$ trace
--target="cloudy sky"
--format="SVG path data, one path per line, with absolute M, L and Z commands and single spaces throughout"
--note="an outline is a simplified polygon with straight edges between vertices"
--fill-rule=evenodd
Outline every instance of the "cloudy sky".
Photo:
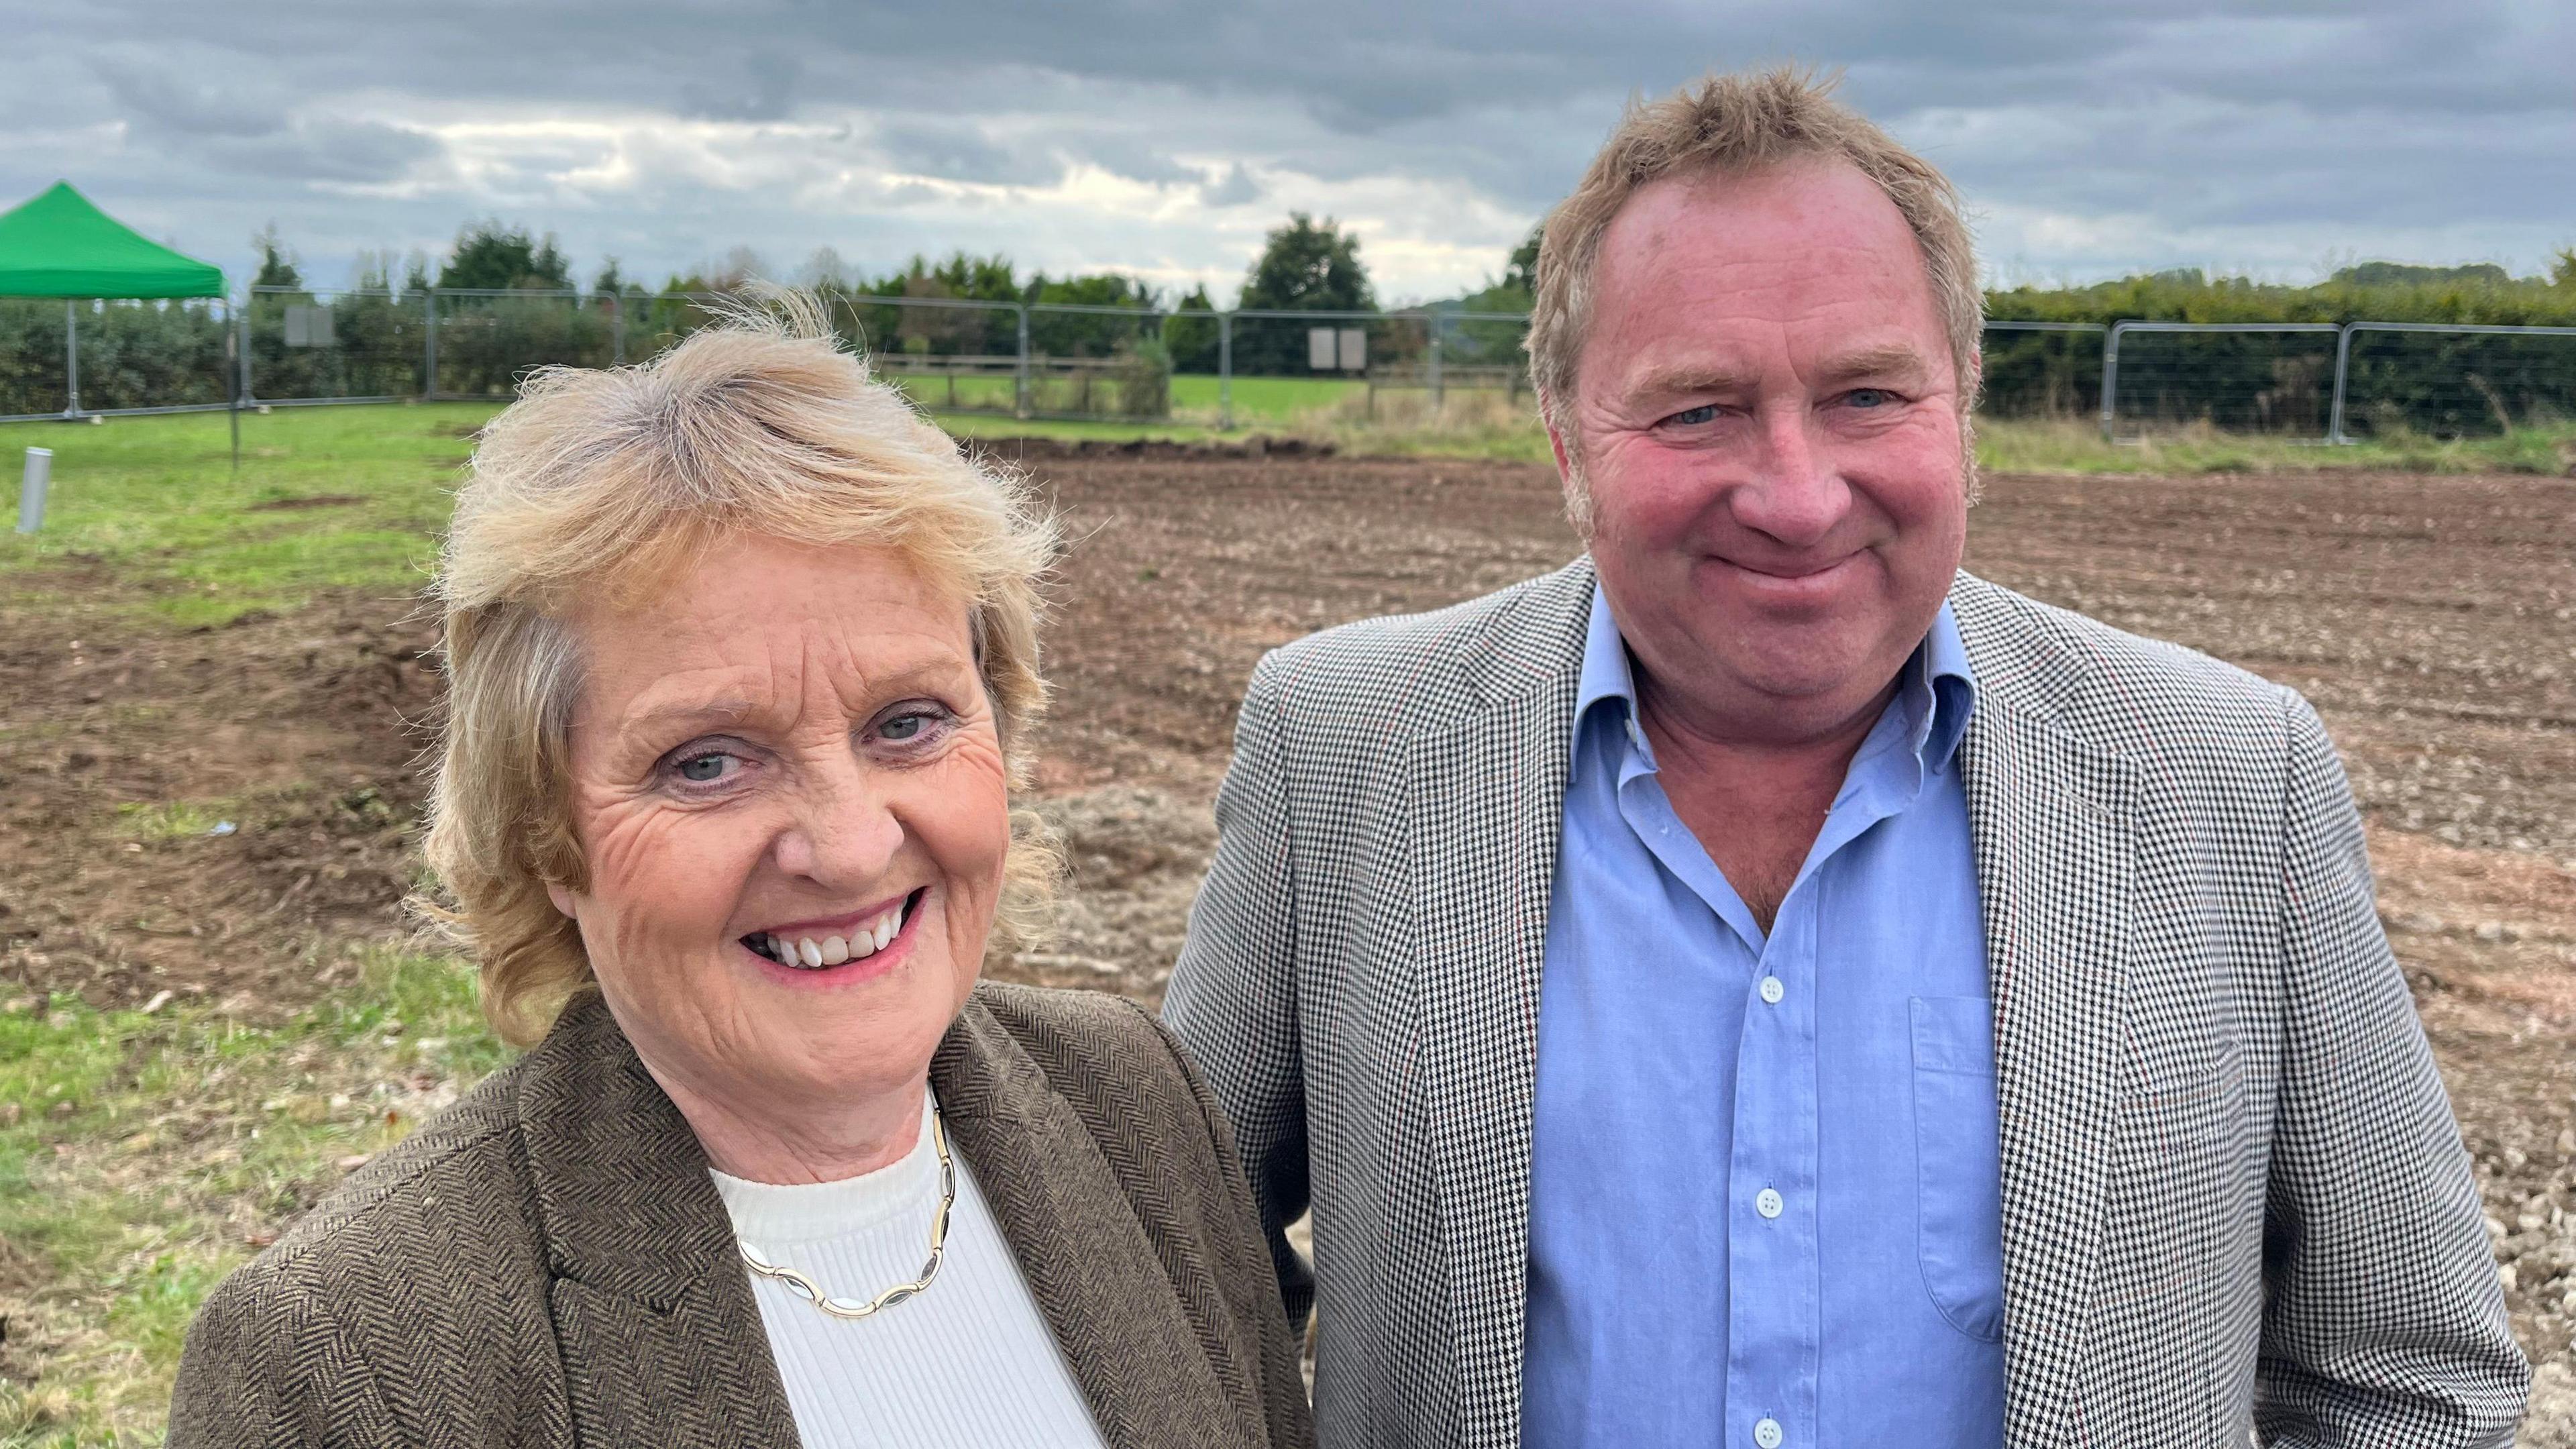
M 2180 265 L 2307 281 L 2348 260 L 2497 261 L 2533 273 L 2576 232 L 2576 5 L 2563 0 L 2302 0 L 1985 0 L 1955 17 L 1919 0 L 1498 0 L 1469 5 L 1337 0 L 1237 4 L 795 0 L 204 4 L 197 0 L 0 0 L 0 206 L 67 178 L 133 225 L 243 276 L 253 233 L 273 220 L 317 282 L 342 283 L 363 250 L 443 249 L 466 217 L 493 216 L 557 234 L 586 279 L 608 255 L 650 282 L 751 247 L 773 275 L 794 277 L 823 246 L 865 273 L 962 246 L 1054 272 L 1114 268 L 1229 299 L 1264 231 L 1292 208 L 1334 215 L 1356 229 L 1384 298 L 1413 301 L 1479 285 L 1576 173 L 1630 94 L 1663 92 L 1705 69 L 1788 59 L 1843 68 L 1847 96 L 1951 172 L 1971 200 L 1990 278 L 2050 283 Z

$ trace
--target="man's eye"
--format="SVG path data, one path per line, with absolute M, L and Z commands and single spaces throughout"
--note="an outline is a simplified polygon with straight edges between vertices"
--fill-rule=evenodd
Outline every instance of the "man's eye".
M 678 762 L 675 768 L 681 779 L 693 783 L 710 783 L 725 778 L 739 767 L 740 761 L 730 754 L 719 752 L 708 752 L 688 757 Z
M 1894 394 L 1883 389 L 1863 388 L 1854 390 L 1846 395 L 1846 401 L 1854 407 L 1875 408 L 1892 404 L 1897 400 Z
M 1665 421 L 1670 424 L 1685 425 L 1694 425 L 1713 421 L 1717 413 L 1716 405 L 1701 405 L 1673 415 Z

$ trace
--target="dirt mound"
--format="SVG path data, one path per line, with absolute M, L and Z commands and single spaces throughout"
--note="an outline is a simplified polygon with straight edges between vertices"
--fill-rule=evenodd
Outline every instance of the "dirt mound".
M 285 617 L 249 615 L 227 627 L 172 635 L 134 626 L 103 633 L 101 622 L 10 618 L 0 661 L 18 787 L 0 821 L 0 971 L 30 993 L 71 990 L 98 1005 L 133 1004 L 161 992 L 239 996 L 245 1005 L 293 1005 L 312 991 L 304 948 L 325 935 L 384 935 L 413 877 L 407 833 L 422 796 L 417 725 L 439 698 L 427 626 L 403 621 L 408 606 L 346 597 Z
M 1241 439 L 1180 441 L 1156 439 L 1110 440 L 1026 436 L 961 438 L 961 447 L 972 453 L 1023 460 L 1112 457 L 1199 460 L 1222 459 L 1301 459 L 1335 456 L 1336 446 L 1332 441 L 1256 434 Z

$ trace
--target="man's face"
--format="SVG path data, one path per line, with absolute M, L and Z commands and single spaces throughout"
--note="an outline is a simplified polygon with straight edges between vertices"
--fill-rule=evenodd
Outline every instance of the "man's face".
M 1897 208 L 1860 172 L 1843 164 L 1803 163 L 1749 176 L 1672 177 L 1638 190 L 1607 229 L 1595 271 L 1593 311 L 1569 414 L 1574 437 L 1554 436 L 1561 468 L 1578 467 L 1593 499 L 1592 547 L 1614 616 L 1657 693 L 1701 726 L 1747 742 L 1792 743 L 1846 726 L 1874 706 L 1937 615 L 1964 550 L 1966 496 L 1959 382 L 1917 245 Z

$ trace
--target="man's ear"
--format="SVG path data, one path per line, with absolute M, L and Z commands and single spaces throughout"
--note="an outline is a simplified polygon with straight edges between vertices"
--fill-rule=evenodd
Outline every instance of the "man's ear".
M 549 898 L 557 910 L 568 919 L 577 919 L 574 896 L 568 888 L 560 884 L 550 882 L 547 887 Z
M 1560 432 L 1558 422 L 1558 410 L 1551 405 L 1550 395 L 1542 389 L 1538 394 L 1539 413 L 1550 443 L 1552 453 L 1563 484 L 1572 484 L 1573 474 L 1567 442 Z

